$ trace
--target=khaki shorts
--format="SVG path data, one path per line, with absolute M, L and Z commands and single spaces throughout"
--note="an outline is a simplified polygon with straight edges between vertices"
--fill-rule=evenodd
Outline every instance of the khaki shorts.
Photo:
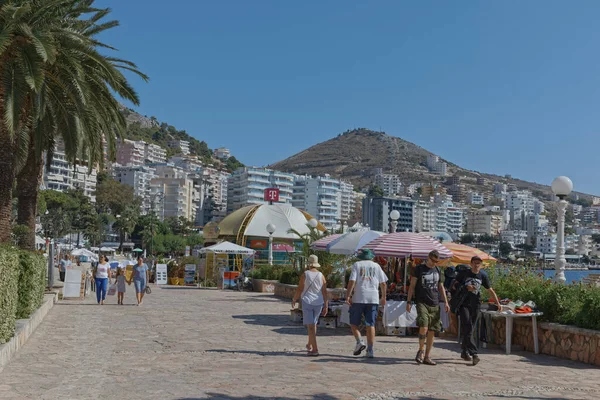
M 432 331 L 437 332 L 441 330 L 442 326 L 440 312 L 440 306 L 429 306 L 425 304 L 421 303 L 417 303 L 416 307 L 417 309 L 417 318 L 416 323 L 419 328 L 427 328 Z

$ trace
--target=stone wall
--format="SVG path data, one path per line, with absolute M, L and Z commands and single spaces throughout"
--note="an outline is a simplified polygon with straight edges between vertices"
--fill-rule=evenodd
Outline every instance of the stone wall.
M 600 366 L 600 331 L 578 328 L 578 327 L 542 322 L 538 322 L 539 353 L 593 365 Z M 525 351 L 534 352 L 533 331 L 531 319 L 515 319 L 513 324 L 512 345 L 521 346 Z M 493 320 L 493 327 L 490 342 L 504 347 L 506 343 L 506 318 L 496 316 Z M 452 313 L 450 328 L 445 332 L 449 335 L 457 336 L 457 317 Z
M 268 293 L 274 293 L 275 289 L 275 284 L 279 282 L 275 280 L 252 279 L 253 287 L 253 292 Z
M 292 299 L 295 294 L 298 285 L 293 285 L 283 284 L 276 281 L 274 292 L 275 296 L 284 298 L 288 299 Z M 337 300 L 344 299 L 346 295 L 346 289 L 342 288 L 331 289 L 327 288 L 328 300 Z

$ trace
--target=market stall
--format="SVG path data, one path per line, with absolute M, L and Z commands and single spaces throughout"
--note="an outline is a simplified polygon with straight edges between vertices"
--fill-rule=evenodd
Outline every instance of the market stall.
M 205 257 L 201 261 L 201 265 L 197 273 L 199 278 L 205 279 L 210 278 L 216 275 L 217 281 L 217 287 L 221 289 L 227 286 L 233 285 L 233 281 L 236 279 L 240 272 L 236 270 L 235 264 L 235 260 L 232 256 L 244 256 L 244 263 L 243 272 L 247 274 L 253 267 L 255 250 L 251 249 L 229 242 L 222 242 L 211 246 L 200 249 L 199 253 Z M 207 262 L 207 255 L 212 255 L 212 265 L 209 266 Z

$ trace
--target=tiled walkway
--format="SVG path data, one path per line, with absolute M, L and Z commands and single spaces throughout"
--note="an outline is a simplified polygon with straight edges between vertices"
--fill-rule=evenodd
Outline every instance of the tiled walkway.
M 266 294 L 181 288 L 155 288 L 142 307 L 132 306 L 134 295 L 131 290 L 126 294 L 126 306 L 117 306 L 115 297 L 105 306 L 94 305 L 91 298 L 85 302 L 63 301 L 57 304 L 17 357 L 0 374 L 0 399 L 247 399 L 256 398 L 389 399 L 396 398 L 429 399 L 489 398 L 512 399 L 596 399 L 600 398 L 600 369 L 551 357 L 522 353 L 508 356 L 497 352 L 482 353 L 482 363 L 476 367 L 468 366 L 460 359 L 455 342 L 440 341 L 433 355 L 440 365 L 433 367 L 415 365 L 416 338 L 379 337 L 375 349 L 377 358 L 370 360 L 351 356 L 354 342 L 348 331 L 324 329 L 319 332 L 320 358 L 306 358 L 303 351 L 306 340 L 304 328 L 289 321 L 289 304 Z

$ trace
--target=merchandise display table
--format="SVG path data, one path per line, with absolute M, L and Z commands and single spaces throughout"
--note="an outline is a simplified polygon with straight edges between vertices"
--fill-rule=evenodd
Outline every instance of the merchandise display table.
M 543 315 L 543 312 L 531 313 L 512 313 L 493 311 L 482 311 L 482 314 L 487 314 L 493 317 L 502 317 L 506 318 L 506 354 L 511 354 L 513 322 L 515 318 L 532 318 L 532 324 L 534 347 L 535 354 L 539 354 L 538 330 L 537 327 L 537 317 Z
M 410 314 L 406 311 L 407 301 L 397 301 L 391 300 L 386 302 L 383 317 L 383 324 L 387 327 L 416 327 L 417 312 L 416 305 L 413 305 Z M 449 316 L 445 310 L 442 302 L 440 305 L 440 314 L 443 328 L 446 329 L 449 327 Z

